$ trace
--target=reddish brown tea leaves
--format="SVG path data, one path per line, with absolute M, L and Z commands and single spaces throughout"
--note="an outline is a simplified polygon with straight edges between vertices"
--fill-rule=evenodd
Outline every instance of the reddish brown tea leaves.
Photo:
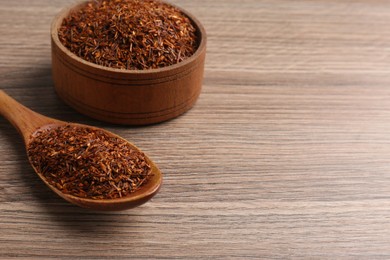
M 176 8 L 156 0 L 96 0 L 90 2 L 77 11 L 72 12 L 69 16 L 64 19 L 58 34 L 60 40 L 69 50 L 85 60 L 108 67 L 133 70 L 138 70 L 159 68 L 175 64 L 184 60 L 192 55 L 197 47 L 196 31 L 190 20 Z
M 28 146 L 28 155 L 36 170 L 42 174 L 49 183 L 64 193 L 84 198 L 101 199 L 110 199 L 123 197 L 133 192 L 146 182 L 151 173 L 151 168 L 142 152 L 135 150 L 125 141 L 119 138 L 110 135 L 103 131 L 84 127 L 78 127 L 67 125 L 52 129 L 40 131 Z

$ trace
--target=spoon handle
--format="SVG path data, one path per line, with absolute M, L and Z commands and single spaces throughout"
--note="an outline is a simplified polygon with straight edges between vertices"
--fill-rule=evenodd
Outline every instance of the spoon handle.
M 35 132 L 38 128 L 44 125 L 55 123 L 56 120 L 46 117 L 35 112 L 31 110 L 19 103 L 15 100 L 9 96 L 2 90 L 0 90 L 0 114 L 10 122 L 18 131 L 23 137 L 26 144 L 27 144 L 30 138 L 31 134 Z

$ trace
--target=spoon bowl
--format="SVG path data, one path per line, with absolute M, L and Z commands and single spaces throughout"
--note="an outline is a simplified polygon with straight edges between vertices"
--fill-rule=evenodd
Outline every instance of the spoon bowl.
M 111 199 L 95 199 L 79 197 L 69 194 L 64 193 L 48 182 L 41 172 L 38 171 L 29 158 L 30 163 L 37 174 L 48 187 L 65 200 L 80 207 L 101 211 L 113 211 L 129 209 L 136 207 L 150 200 L 158 191 L 162 183 L 162 174 L 156 165 L 145 154 L 145 158 L 151 169 L 151 174 L 146 183 L 137 190 L 124 197 Z M 107 134 L 113 137 L 119 138 L 127 142 L 130 147 L 137 151 L 141 151 L 135 145 L 117 135 L 105 130 L 98 128 L 81 124 L 70 123 L 54 119 L 41 115 L 33 111 L 22 105 L 7 95 L 4 91 L 0 90 L 0 114 L 4 116 L 18 131 L 23 137 L 26 149 L 39 131 L 44 129 L 49 131 L 63 125 L 71 125 L 81 127 L 86 127 L 93 130 L 103 131 Z

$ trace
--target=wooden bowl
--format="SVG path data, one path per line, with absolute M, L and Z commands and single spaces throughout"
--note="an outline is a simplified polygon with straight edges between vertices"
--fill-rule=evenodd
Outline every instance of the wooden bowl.
M 197 36 L 199 40 L 198 48 L 192 56 L 177 64 L 158 69 L 140 70 L 123 70 L 106 67 L 86 61 L 69 51 L 60 41 L 58 35 L 58 29 L 61 25 L 63 20 L 71 10 L 79 8 L 84 2 L 65 9 L 58 14 L 52 22 L 51 31 L 52 61 L 52 72 L 55 89 L 59 97 L 66 103 L 81 113 L 105 122 L 128 125 L 143 125 L 161 122 L 178 116 L 190 109 L 195 103 L 201 91 L 206 50 L 206 33 L 200 22 L 191 14 L 179 8 L 192 22 L 197 30 Z

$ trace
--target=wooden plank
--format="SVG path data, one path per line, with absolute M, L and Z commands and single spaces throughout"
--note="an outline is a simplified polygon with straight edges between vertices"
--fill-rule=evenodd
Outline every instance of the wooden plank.
M 4 119 L 0 118 L 0 258 L 41 259 L 59 258 L 64 259 L 239 259 L 290 258 L 323 259 L 390 259 L 390 138 L 390 32 L 390 2 L 382 0 L 309 1 L 305 0 L 292 1 L 282 0 L 171 1 L 196 15 L 205 26 L 208 33 L 208 48 L 203 91 L 195 107 L 181 117 L 161 124 L 144 127 L 122 127 L 99 122 L 79 114 L 62 103 L 54 93 L 50 69 L 50 23 L 55 14 L 70 2 L 63 0 L 10 1 L 4 0 L 0 4 L 0 87 L 21 102 L 39 112 L 52 117 L 104 127 L 130 140 L 149 154 L 165 174 L 163 188 L 152 201 L 136 209 L 117 213 L 95 213 L 72 206 L 57 197 L 42 184 L 28 165 L 21 138 Z

